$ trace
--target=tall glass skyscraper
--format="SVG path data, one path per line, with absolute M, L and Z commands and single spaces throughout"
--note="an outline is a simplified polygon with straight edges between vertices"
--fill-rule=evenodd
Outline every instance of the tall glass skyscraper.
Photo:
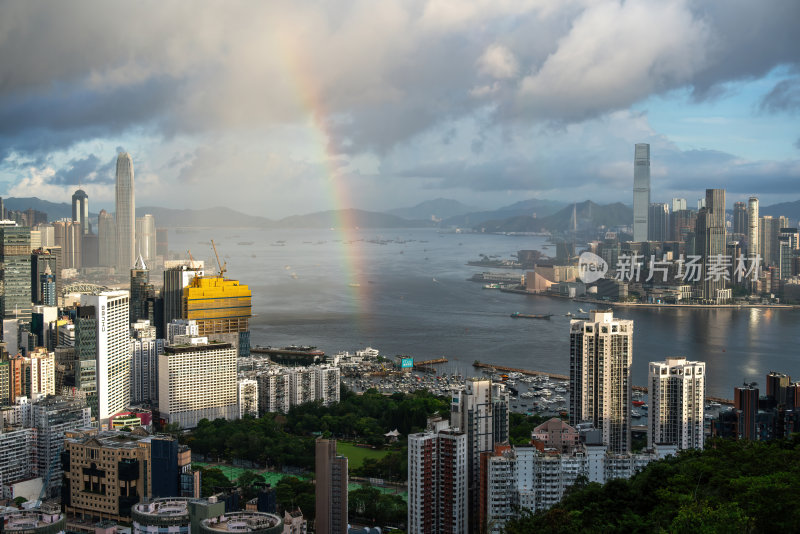
M 89 234 L 89 219 L 88 196 L 85 191 L 79 188 L 72 196 L 72 218 L 73 222 L 80 223 L 82 234 L 86 235 Z
M 135 242 L 135 211 L 134 172 L 132 158 L 128 153 L 123 152 L 118 155 L 116 167 L 116 239 L 117 253 L 116 262 L 117 272 L 126 273 L 132 268 L 135 258 L 134 254 Z
M 634 215 L 633 228 L 633 242 L 643 242 L 648 240 L 648 211 L 650 204 L 650 144 L 635 144 L 634 177 L 633 214 Z

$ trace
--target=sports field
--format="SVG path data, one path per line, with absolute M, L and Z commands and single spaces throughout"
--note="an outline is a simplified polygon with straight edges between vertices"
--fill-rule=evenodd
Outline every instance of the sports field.
M 337 441 L 337 452 L 347 457 L 348 459 L 349 469 L 359 468 L 367 458 L 378 460 L 387 455 L 389 451 L 383 450 L 378 450 L 362 447 L 355 446 L 354 444 L 345 442 Z

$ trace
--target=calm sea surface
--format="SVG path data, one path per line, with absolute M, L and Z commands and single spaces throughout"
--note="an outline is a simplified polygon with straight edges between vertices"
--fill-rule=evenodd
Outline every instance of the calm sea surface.
M 474 374 L 471 364 L 473 360 L 567 374 L 569 363 L 569 318 L 563 314 L 589 308 L 586 304 L 547 297 L 518 295 L 483 289 L 481 284 L 466 280 L 473 274 L 487 269 L 465 265 L 482 253 L 507 258 L 518 250 L 547 247 L 545 238 L 443 233 L 433 230 L 360 230 L 344 234 L 331 230 L 275 230 L 227 229 L 170 231 L 170 250 L 191 250 L 194 257 L 215 266 L 209 240 L 214 239 L 231 277 L 249 285 L 253 292 L 252 344 L 266 345 L 314 345 L 329 353 L 373 346 L 385 355 L 406 354 L 420 360 L 445 356 L 451 361 L 446 370 Z M 723 310 L 619 309 L 615 315 L 635 321 L 633 383 L 645 385 L 648 362 L 676 354 L 707 362 L 708 394 L 731 398 L 733 386 L 745 380 L 764 384 L 764 376 L 769 370 L 783 371 L 800 380 L 800 310 Z M 510 319 L 510 312 L 558 314 L 549 321 Z

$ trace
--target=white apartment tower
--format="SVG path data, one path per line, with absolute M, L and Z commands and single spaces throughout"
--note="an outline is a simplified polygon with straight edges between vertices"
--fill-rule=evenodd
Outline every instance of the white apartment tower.
M 591 422 L 602 434 L 603 443 L 611 453 L 625 453 L 631 450 L 631 378 L 633 321 L 614 319 L 612 311 L 591 310 L 588 320 L 572 320 L 570 326 L 570 424 L 574 426 L 582 422 Z
M 118 273 L 126 273 L 134 266 L 135 254 L 135 205 L 134 182 L 134 170 L 131 156 L 125 152 L 120 152 L 116 164 L 116 185 L 115 194 L 116 210 L 115 214 L 116 232 L 116 245 L 117 249 L 116 266 Z
M 246 414 L 256 418 L 259 416 L 259 406 L 258 381 L 251 379 L 239 379 L 237 391 L 239 418 L 243 418 Z
M 290 406 L 290 378 L 288 370 L 281 368 L 275 368 L 263 373 L 259 373 L 256 378 L 259 388 L 259 408 L 262 413 L 288 413 Z
M 753 257 L 759 253 L 759 199 L 756 197 L 751 197 L 748 199 L 747 214 L 747 248 L 749 257 Z
M 450 429 L 446 421 L 440 420 L 430 422 L 427 432 L 408 435 L 408 513 L 407 528 L 409 534 L 434 534 L 467 533 L 470 514 L 468 506 L 468 474 L 467 467 L 468 447 L 466 434 L 456 429 Z
M 179 337 L 175 339 L 176 344 L 166 346 L 159 358 L 158 380 L 159 386 L 158 404 L 161 415 L 170 423 L 178 423 L 183 428 L 193 428 L 204 418 L 211 420 L 222 418 L 232 420 L 238 418 L 237 381 L 237 350 L 229 343 L 209 343 L 207 337 Z
M 663 362 L 649 362 L 648 387 L 650 399 L 650 409 L 648 415 L 648 448 L 652 448 L 656 445 L 676 445 L 678 449 L 702 449 L 704 444 L 703 424 L 704 420 L 705 362 L 688 361 L 683 357 L 669 357 Z
M 334 403 L 339 402 L 340 398 L 340 386 L 341 370 L 337 367 L 328 365 L 324 365 L 315 368 L 316 374 L 315 386 L 316 392 L 316 398 L 322 400 L 325 406 L 329 406 Z
M 648 211 L 650 204 L 650 144 L 635 144 L 633 200 L 633 213 L 634 217 L 633 226 L 633 242 L 643 242 L 648 240 Z
M 87 294 L 81 295 L 81 306 L 95 306 L 97 321 L 97 343 L 96 380 L 98 400 L 98 418 L 103 424 L 112 416 L 127 407 L 131 399 L 131 371 L 129 317 L 129 292 L 125 290 L 115 290 L 91 295 Z

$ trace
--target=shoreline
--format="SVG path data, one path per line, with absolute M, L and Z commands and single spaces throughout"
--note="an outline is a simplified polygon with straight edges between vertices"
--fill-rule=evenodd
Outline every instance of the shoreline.
M 553 294 L 543 293 L 535 293 L 523 289 L 501 288 L 498 290 L 502 292 L 533 296 L 540 296 L 563 299 L 609 307 L 669 308 L 688 309 L 800 309 L 800 305 L 784 304 L 763 304 L 759 303 L 745 304 L 681 304 L 659 303 L 647 303 L 629 302 L 609 301 L 594 299 L 583 297 L 571 297 Z

